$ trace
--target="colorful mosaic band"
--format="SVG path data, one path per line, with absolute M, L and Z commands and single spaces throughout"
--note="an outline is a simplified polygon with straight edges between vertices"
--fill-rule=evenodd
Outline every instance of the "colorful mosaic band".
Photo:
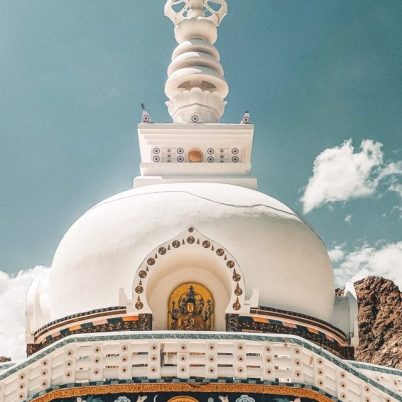
M 227 327 L 227 331 L 232 332 L 270 333 L 296 335 L 313 342 L 321 347 L 342 358 L 350 360 L 354 360 L 354 348 L 352 347 L 342 345 L 336 340 L 330 337 L 326 334 L 318 330 L 297 324 L 290 326 L 284 321 L 268 319 L 261 319 L 258 317 L 250 317 L 228 314 L 226 318 Z
M 148 314 L 144 314 L 137 316 L 133 316 L 111 317 L 91 322 L 87 322 L 82 324 L 77 324 L 70 327 L 64 328 L 46 337 L 44 341 L 40 343 L 28 344 L 27 347 L 27 354 L 28 356 L 55 342 L 56 341 L 73 334 L 92 333 L 117 332 L 120 331 L 147 331 L 152 330 L 152 316 Z
M 338 399 L 332 397 L 328 394 L 316 387 L 309 386 L 302 384 L 275 384 L 253 380 L 238 381 L 231 379 L 221 379 L 217 381 L 210 380 L 206 381 L 193 379 L 187 380 L 172 379 L 168 382 L 162 381 L 152 383 L 147 381 L 127 383 L 121 383 L 117 381 L 111 381 L 109 384 L 105 383 L 99 383 L 82 386 L 76 384 L 72 384 L 56 389 L 49 389 L 45 394 L 33 396 L 24 402 L 68 402 L 67 398 L 88 397 L 92 398 L 110 395 L 118 396 L 122 394 L 137 397 L 137 396 L 151 393 L 161 395 L 165 393 L 181 393 L 184 398 L 183 392 L 194 399 L 203 394 L 208 394 L 208 396 L 219 393 L 224 394 L 228 401 L 237 399 L 229 397 L 234 394 L 245 396 L 244 394 L 251 394 L 264 397 L 260 400 L 267 400 L 271 396 L 276 396 L 296 398 L 302 398 L 306 402 L 314 401 L 319 402 L 338 402 Z M 125 400 L 124 397 L 120 396 L 121 400 Z M 149 398 L 151 402 L 154 398 Z M 258 398 L 248 398 L 253 400 Z
M 226 330 L 230 332 L 249 332 L 283 334 L 297 335 L 313 342 L 340 357 L 350 360 L 354 360 L 354 348 L 347 345 L 346 335 L 340 330 L 328 323 L 302 314 L 265 307 L 251 310 L 251 316 L 240 316 L 236 314 L 230 314 L 226 316 Z M 152 331 L 152 314 L 127 315 L 125 307 L 117 306 L 112 308 L 96 310 L 68 317 L 52 322 L 35 332 L 35 342 L 27 345 L 27 352 L 28 356 L 34 353 L 56 341 L 72 334 L 129 331 Z

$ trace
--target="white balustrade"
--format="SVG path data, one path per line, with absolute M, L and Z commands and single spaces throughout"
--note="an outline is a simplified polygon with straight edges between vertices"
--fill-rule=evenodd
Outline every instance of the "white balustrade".
M 284 383 L 302 383 L 316 386 L 333 396 L 343 401 L 358 402 L 377 402 L 402 401 L 397 393 L 392 394 L 392 388 L 387 389 L 360 373 L 350 365 L 333 356 L 314 345 L 300 338 L 288 336 L 218 333 L 181 333 L 176 337 L 174 333 L 158 332 L 103 334 L 71 336 L 50 346 L 11 368 L 0 374 L 0 402 L 12 402 L 21 401 L 42 391 L 61 384 L 84 384 L 91 381 L 120 380 L 142 377 L 153 379 L 172 377 L 187 379 L 191 377 L 215 379 L 222 378 L 256 379 Z

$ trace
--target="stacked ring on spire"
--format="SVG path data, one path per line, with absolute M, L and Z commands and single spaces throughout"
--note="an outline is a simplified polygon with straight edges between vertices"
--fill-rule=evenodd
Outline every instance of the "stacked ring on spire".
M 184 4 L 183 1 L 168 0 L 165 11 L 175 24 L 175 37 L 179 44 L 173 53 L 171 63 L 168 69 L 168 78 L 165 88 L 165 92 L 169 99 L 167 105 L 174 122 L 182 123 L 195 122 L 214 123 L 219 121 L 224 112 L 225 104 L 225 98 L 229 92 L 229 88 L 224 76 L 219 53 L 213 45 L 217 38 L 217 26 L 226 13 L 227 8 L 225 0 L 213 1 L 220 5 L 220 9 L 212 14 L 208 0 L 188 0 L 180 11 L 175 11 L 174 6 Z

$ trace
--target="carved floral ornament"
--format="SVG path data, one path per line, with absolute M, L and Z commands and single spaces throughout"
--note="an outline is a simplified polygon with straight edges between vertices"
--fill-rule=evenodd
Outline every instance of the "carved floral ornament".
M 178 24 L 184 20 L 187 19 L 193 18 L 193 16 L 199 16 L 196 11 L 201 10 L 201 17 L 202 17 L 212 22 L 218 27 L 227 13 L 227 5 L 226 0 L 167 0 L 165 7 L 165 15 L 172 20 L 173 24 Z
M 146 296 L 146 289 L 149 278 L 158 270 L 159 262 L 173 254 L 180 249 L 192 249 L 197 248 L 211 253 L 230 281 L 231 287 L 231 293 L 229 299 L 229 303 L 226 309 L 226 313 L 239 313 L 245 304 L 245 284 L 243 275 L 237 262 L 231 254 L 221 245 L 206 237 L 195 228 L 191 226 L 179 235 L 167 242 L 162 244 L 151 252 L 144 260 L 136 272 L 133 284 L 133 293 L 132 300 L 136 311 L 141 314 L 148 313 L 152 313 L 147 303 Z

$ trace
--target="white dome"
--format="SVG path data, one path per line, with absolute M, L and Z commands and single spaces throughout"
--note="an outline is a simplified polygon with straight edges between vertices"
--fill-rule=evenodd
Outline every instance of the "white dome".
M 118 305 L 120 287 L 130 296 L 136 270 L 151 251 L 192 225 L 205 235 L 225 247 L 235 258 L 243 273 L 248 297 L 255 288 L 260 290 L 259 304 L 306 314 L 330 322 L 332 318 L 334 295 L 333 273 L 325 246 L 315 233 L 286 206 L 273 198 L 253 190 L 225 184 L 204 184 L 188 183 L 153 185 L 127 191 L 105 200 L 88 211 L 69 229 L 57 249 L 52 266 L 49 285 L 50 320 L 54 320 L 72 314 Z

